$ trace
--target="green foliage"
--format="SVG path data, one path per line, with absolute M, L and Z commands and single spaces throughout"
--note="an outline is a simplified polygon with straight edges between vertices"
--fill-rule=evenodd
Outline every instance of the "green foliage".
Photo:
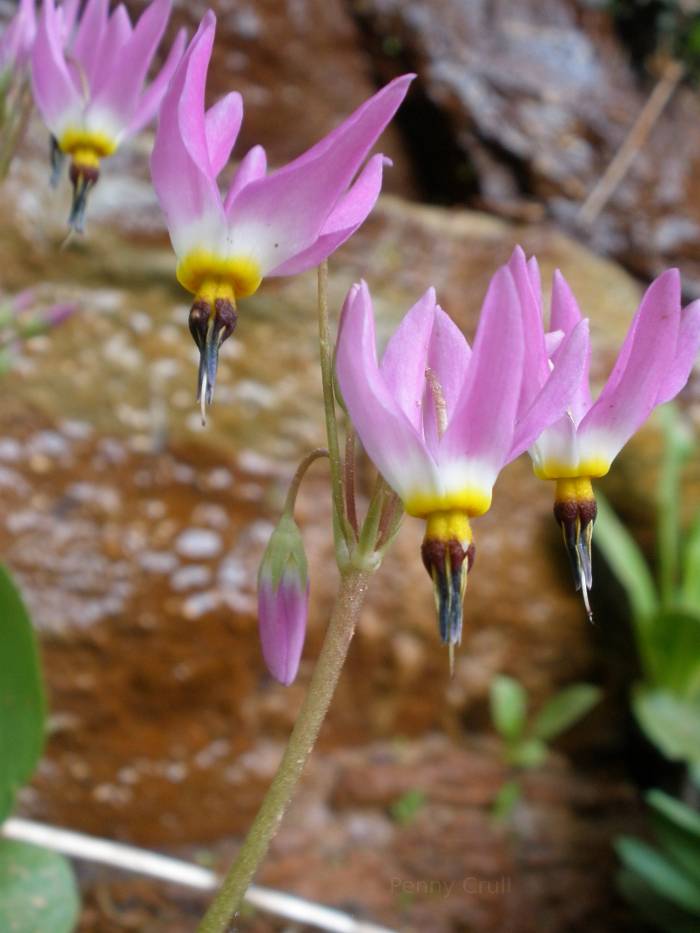
M 653 790 L 647 796 L 647 802 L 651 808 L 653 825 L 659 849 L 632 837 L 622 837 L 616 841 L 616 849 L 623 867 L 618 877 L 618 885 L 622 893 L 646 921 L 666 933 L 688 933 L 700 929 L 700 815 L 679 801 L 659 790 Z
M 72 933 L 76 926 L 79 912 L 79 901 L 75 881 L 70 865 L 63 856 L 32 845 L 8 840 L 0 840 L 0 929 L 5 933 Z
M 630 42 L 634 57 L 644 57 L 659 52 L 673 56 L 682 62 L 687 73 L 696 79 L 700 74 L 700 6 L 693 0 L 608 0 L 609 9 Z
M 519 739 L 524 728 L 527 708 L 527 699 L 525 690 L 519 682 L 507 676 L 496 676 L 491 683 L 490 696 L 491 715 L 495 728 L 508 743 Z
M 594 539 L 626 593 L 631 610 L 636 642 L 644 678 L 633 690 L 633 710 L 644 733 L 667 757 L 700 769 L 700 513 L 684 535 L 681 522 L 681 480 L 683 465 L 695 448 L 693 439 L 675 408 L 667 404 L 659 412 L 664 433 L 664 451 L 658 486 L 657 545 L 657 577 L 655 581 L 639 548 L 603 497 L 599 497 L 598 514 Z
M 19 592 L 6 569 L 0 565 L 0 823 L 9 815 L 17 791 L 31 776 L 41 755 L 44 741 L 45 699 L 37 648 L 30 619 Z M 71 933 L 77 921 L 79 907 L 75 883 L 69 863 L 61 856 L 38 847 L 0 838 L 0 930 L 9 933 Z
M 528 726 L 527 721 L 528 701 L 526 691 L 519 682 L 505 675 L 498 675 L 492 681 L 490 691 L 491 716 L 494 727 L 504 741 L 504 756 L 507 764 L 516 772 L 539 767 L 546 759 L 548 752 L 548 744 L 584 717 L 600 698 L 601 690 L 590 684 L 582 683 L 569 686 L 548 701 Z M 494 803 L 492 813 L 496 820 L 507 819 L 520 798 L 521 788 L 517 779 L 510 779 L 500 788 Z
M 419 789 L 411 789 L 402 795 L 390 805 L 390 813 L 394 821 L 401 825 L 409 825 L 415 818 L 418 813 L 424 806 L 426 802 L 426 795 Z
M 4 819 L 11 809 L 16 791 L 29 779 L 35 768 L 42 751 L 44 735 L 45 702 L 38 656 L 31 622 L 18 590 L 5 569 L 0 565 L 0 820 Z

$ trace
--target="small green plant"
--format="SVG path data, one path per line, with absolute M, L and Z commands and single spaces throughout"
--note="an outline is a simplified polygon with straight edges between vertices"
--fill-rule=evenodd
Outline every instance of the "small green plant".
M 524 688 L 517 680 L 500 674 L 493 679 L 490 690 L 490 702 L 492 722 L 496 730 L 503 740 L 504 759 L 514 775 L 500 788 L 493 806 L 493 814 L 496 819 L 505 820 L 511 813 L 521 796 L 521 788 L 518 776 L 522 771 L 538 767 L 547 757 L 549 743 L 584 717 L 599 700 L 602 693 L 598 687 L 585 683 L 572 684 L 550 699 L 528 725 L 527 719 L 528 699 Z
M 681 470 L 695 449 L 694 440 L 685 427 L 678 412 L 670 405 L 660 410 L 664 434 L 664 450 L 658 489 L 657 545 L 657 571 L 655 580 L 639 547 L 606 501 L 599 496 L 595 541 L 627 594 L 642 672 L 641 680 L 633 687 L 632 702 L 634 713 L 643 731 L 667 758 L 686 764 L 691 773 L 700 773 L 700 509 L 686 532 L 681 528 Z
M 13 807 L 17 792 L 30 778 L 42 754 L 45 728 L 45 699 L 37 649 L 30 619 L 19 592 L 6 569 L 0 565 L 0 824 L 7 818 Z M 71 933 L 77 923 L 79 904 L 75 882 L 70 864 L 62 856 L 39 847 L 6 839 L 0 838 L 0 930 L 18 933 Z
M 651 810 L 652 822 L 658 844 L 657 848 L 633 837 L 620 837 L 615 844 L 622 866 L 618 879 L 618 887 L 623 895 L 649 924 L 665 933 L 696 933 L 700 928 L 700 814 L 676 799 L 658 790 L 651 790 L 645 798 Z
M 391 816 L 395 822 L 401 825 L 409 825 L 415 818 L 418 813 L 424 806 L 426 802 L 426 796 L 422 790 L 418 789 L 411 789 L 403 794 L 391 804 L 390 809 Z

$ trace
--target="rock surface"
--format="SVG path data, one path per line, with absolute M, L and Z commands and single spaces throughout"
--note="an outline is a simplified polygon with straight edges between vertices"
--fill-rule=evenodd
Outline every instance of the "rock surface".
M 548 0 L 544 2 L 499 3 L 441 0 L 439 17 L 431 0 L 351 0 L 351 6 L 369 39 L 379 73 L 386 79 L 408 67 L 417 71 L 421 80 L 413 98 L 414 112 L 404 110 L 404 128 L 419 159 L 418 173 L 430 193 L 450 202 L 476 199 L 490 209 L 513 216 L 536 216 L 543 209 L 599 251 L 616 256 L 637 273 L 649 278 L 669 265 L 680 265 L 688 291 L 700 295 L 700 202 L 697 185 L 700 151 L 700 101 L 695 90 L 684 87 L 677 91 L 624 180 L 591 230 L 577 223 L 577 211 L 617 151 L 653 88 L 653 79 L 640 80 L 614 31 L 611 16 L 582 0 Z M 424 138 L 433 134 L 442 140 L 441 151 L 452 148 L 448 159 L 427 148 L 420 159 Z M 438 163 L 440 171 L 431 175 L 431 165 Z

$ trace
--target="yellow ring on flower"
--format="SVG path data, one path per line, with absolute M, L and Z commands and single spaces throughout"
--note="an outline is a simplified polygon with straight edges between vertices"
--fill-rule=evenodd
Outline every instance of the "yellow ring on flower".
M 183 287 L 195 295 L 203 295 L 203 291 L 211 291 L 212 283 L 218 283 L 217 288 L 230 289 L 235 298 L 249 297 L 257 290 L 262 280 L 261 270 L 257 262 L 252 258 L 243 256 L 239 257 L 222 258 L 206 250 L 197 249 L 190 252 L 178 263 L 176 275 L 178 280 Z M 230 297 L 221 293 L 216 292 L 215 297 Z

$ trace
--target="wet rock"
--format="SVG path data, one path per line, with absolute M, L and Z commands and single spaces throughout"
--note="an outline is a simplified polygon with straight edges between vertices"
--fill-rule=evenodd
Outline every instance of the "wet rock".
M 517 4 L 444 0 L 438 17 L 430 0 L 352 0 L 351 6 L 370 39 L 379 70 L 387 78 L 407 67 L 417 69 L 421 82 L 402 114 L 404 132 L 419 158 L 418 175 L 429 196 L 456 203 L 465 198 L 516 218 L 529 215 L 541 203 L 549 214 L 601 252 L 614 255 L 639 274 L 649 278 L 669 265 L 680 265 L 688 292 L 700 295 L 700 252 L 697 235 L 700 213 L 697 185 L 700 144 L 700 104 L 696 91 L 686 87 L 677 92 L 626 177 L 590 231 L 578 223 L 578 209 L 619 148 L 655 84 L 651 75 L 642 81 L 633 71 L 629 56 L 616 37 L 610 17 L 583 0 L 552 0 Z M 450 161 L 433 174 L 434 154 L 420 162 L 421 138 L 436 131 L 444 141 L 441 149 L 452 149 Z

